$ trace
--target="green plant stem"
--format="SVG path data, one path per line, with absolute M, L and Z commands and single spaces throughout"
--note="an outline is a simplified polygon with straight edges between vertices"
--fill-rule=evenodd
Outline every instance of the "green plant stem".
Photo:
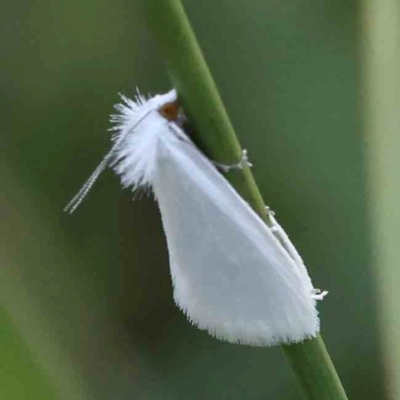
M 171 79 L 178 92 L 189 120 L 196 130 L 195 143 L 202 148 L 209 157 L 216 161 L 228 164 L 236 163 L 241 156 L 241 148 L 233 128 L 191 27 L 180 0 L 142 0 L 142 5 L 147 22 L 155 36 L 167 64 Z M 282 346 L 285 354 L 289 361 L 307 400 L 346 400 L 347 397 L 325 347 L 322 338 L 319 336 L 314 339 L 297 344 Z M 235 188 L 251 205 L 256 212 L 268 223 L 267 213 L 264 202 L 250 169 L 246 168 L 240 173 L 229 174 L 227 177 Z
M 400 382 L 398 378 L 400 371 L 400 345 L 399 336 L 400 322 L 398 308 L 398 284 L 400 277 L 400 271 L 398 267 L 398 245 L 400 220 L 398 212 L 391 212 L 398 209 L 400 185 L 398 173 L 400 165 L 399 155 L 400 141 L 399 129 L 400 125 L 400 115 L 399 111 L 400 97 L 400 2 L 396 0 L 368 0 L 360 2 L 360 42 L 361 96 L 364 145 L 366 149 L 366 157 L 369 215 L 372 228 L 371 232 L 375 258 L 374 278 L 378 311 L 380 342 L 383 354 L 387 398 L 400 399 Z
M 153 33 L 158 41 L 159 45 L 167 64 L 171 79 L 178 93 L 187 117 L 196 129 L 194 140 L 199 147 L 203 149 L 208 156 L 214 160 L 226 164 L 232 164 L 237 163 L 241 156 L 241 148 L 234 130 L 203 56 L 180 1 L 168 0 L 142 0 L 146 18 Z M 229 174 L 228 178 L 241 195 L 245 198 L 260 215 L 266 217 L 265 206 L 258 188 L 249 169 L 245 168 L 242 174 Z

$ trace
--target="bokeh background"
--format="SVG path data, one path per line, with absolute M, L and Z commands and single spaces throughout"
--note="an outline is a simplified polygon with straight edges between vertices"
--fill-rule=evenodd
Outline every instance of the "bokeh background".
M 122 190 L 116 176 L 107 170 L 73 216 L 61 211 L 109 149 L 109 116 L 120 92 L 132 96 L 137 85 L 144 93 L 160 93 L 170 89 L 166 68 L 135 1 L 75 0 L 68 1 L 22 0 L 0 4 L 0 33 L 1 66 L 0 83 L 1 125 L 0 270 L 0 398 L 7 400 L 106 400 L 267 399 L 282 400 L 299 398 L 295 378 L 279 348 L 249 348 L 220 342 L 191 326 L 173 303 L 166 247 L 156 203 L 149 197 L 134 201 L 130 192 Z M 399 228 L 395 206 L 400 192 L 390 192 L 393 209 L 387 211 L 385 222 L 393 225 L 389 235 L 375 235 L 380 199 L 385 197 L 386 184 L 374 184 L 386 170 L 383 162 L 375 172 L 376 159 L 387 160 L 385 151 L 375 154 L 381 140 L 370 139 L 368 100 L 374 93 L 365 64 L 367 50 L 364 2 L 328 0 L 201 0 L 184 0 L 184 4 L 243 146 L 247 148 L 254 166 L 253 171 L 267 204 L 271 206 L 304 258 L 315 285 L 331 292 L 321 305 L 322 333 L 350 399 L 382 400 L 393 393 L 393 364 L 388 353 L 395 353 L 396 333 L 389 317 L 399 312 L 396 301 L 385 303 L 385 293 L 396 291 L 394 275 L 389 279 L 394 287 L 384 289 L 381 269 L 397 269 L 395 256 L 382 265 L 382 244 L 390 238 L 397 240 Z M 396 170 L 396 148 L 388 137 L 392 171 Z M 384 349 L 389 341 L 391 352 Z

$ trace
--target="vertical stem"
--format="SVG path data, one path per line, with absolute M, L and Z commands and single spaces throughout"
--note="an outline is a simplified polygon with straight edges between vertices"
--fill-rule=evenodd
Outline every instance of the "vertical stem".
M 400 279 L 400 271 L 398 265 L 398 246 L 400 219 L 399 211 L 400 185 L 399 175 L 400 165 L 399 153 L 400 143 L 400 2 L 396 0 L 365 0 L 361 2 L 362 10 L 361 16 L 362 42 L 361 64 L 362 68 L 363 118 L 367 149 L 367 161 L 369 182 L 371 213 L 376 257 L 378 268 L 376 269 L 377 279 L 378 302 L 382 340 L 386 370 L 388 374 L 388 389 L 392 399 L 400 398 L 399 364 L 400 360 L 400 342 L 399 338 L 400 322 L 398 290 L 398 283 Z
M 305 341 L 300 344 L 286 345 L 282 346 L 283 351 L 294 371 L 298 382 L 306 400 L 345 400 L 347 397 L 322 338 L 319 334 L 315 339 Z
M 167 62 L 168 68 L 173 84 L 177 89 L 189 119 L 196 129 L 197 134 L 195 141 L 212 158 L 217 161 L 229 164 L 237 162 L 241 155 L 241 149 L 238 140 L 191 27 L 180 0 L 142 0 L 143 9 L 149 25 L 158 41 L 161 50 Z M 322 339 L 319 335 L 315 339 L 304 341 L 303 343 L 283 346 L 283 350 L 295 373 L 306 399 L 313 400 L 347 400 L 346 395 L 327 352 Z M 262 197 L 250 170 L 246 167 L 243 172 L 233 174 L 228 177 L 235 188 L 252 206 L 255 211 L 267 222 L 267 213 Z
M 231 123 L 217 89 L 180 1 L 170 0 L 141 0 L 145 11 L 145 15 L 167 64 L 171 79 L 178 92 L 186 113 L 189 119 L 196 129 L 195 143 L 206 152 L 214 160 L 226 164 L 232 164 L 237 163 L 241 156 L 241 148 Z M 231 182 L 240 193 L 261 216 L 266 217 L 266 209 L 260 193 L 249 168 L 245 168 L 242 174 L 232 174 L 228 176 Z

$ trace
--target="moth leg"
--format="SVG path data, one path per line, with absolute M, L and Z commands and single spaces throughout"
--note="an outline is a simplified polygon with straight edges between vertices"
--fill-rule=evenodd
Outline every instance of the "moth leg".
M 322 291 L 319 289 L 314 289 L 311 291 L 311 295 L 312 299 L 317 300 L 323 300 L 323 299 L 329 292 L 325 290 L 326 291 Z
M 224 164 L 213 161 L 213 164 L 224 172 L 226 173 L 232 170 L 236 170 L 237 169 L 241 170 L 245 167 L 252 167 L 252 163 L 249 161 L 248 154 L 246 149 L 242 149 L 242 155 L 239 162 L 235 164 L 229 165 Z
M 265 206 L 268 216 L 270 216 L 274 217 L 275 215 L 275 211 L 272 210 L 269 206 Z
M 303 261 L 284 230 L 279 224 L 275 218 L 275 212 L 269 208 L 271 207 L 266 206 L 267 215 L 272 225 L 269 228 L 271 232 L 275 234 L 289 255 L 297 265 L 304 265 Z M 328 291 L 323 291 L 314 288 L 311 292 L 312 299 L 317 300 L 322 300 L 328 293 Z
M 269 229 L 275 236 L 284 248 L 288 254 L 297 265 L 301 267 L 304 266 L 304 263 L 288 236 L 284 230 L 277 221 L 275 217 L 275 212 L 270 209 L 270 207 L 266 206 L 267 215 L 270 222 Z

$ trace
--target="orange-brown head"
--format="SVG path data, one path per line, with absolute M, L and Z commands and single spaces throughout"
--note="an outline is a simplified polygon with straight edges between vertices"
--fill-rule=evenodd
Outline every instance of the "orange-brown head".
M 159 110 L 160 114 L 166 119 L 169 121 L 175 121 L 178 119 L 179 115 L 179 106 L 178 102 L 174 101 L 176 102 L 172 102 L 164 104 Z

